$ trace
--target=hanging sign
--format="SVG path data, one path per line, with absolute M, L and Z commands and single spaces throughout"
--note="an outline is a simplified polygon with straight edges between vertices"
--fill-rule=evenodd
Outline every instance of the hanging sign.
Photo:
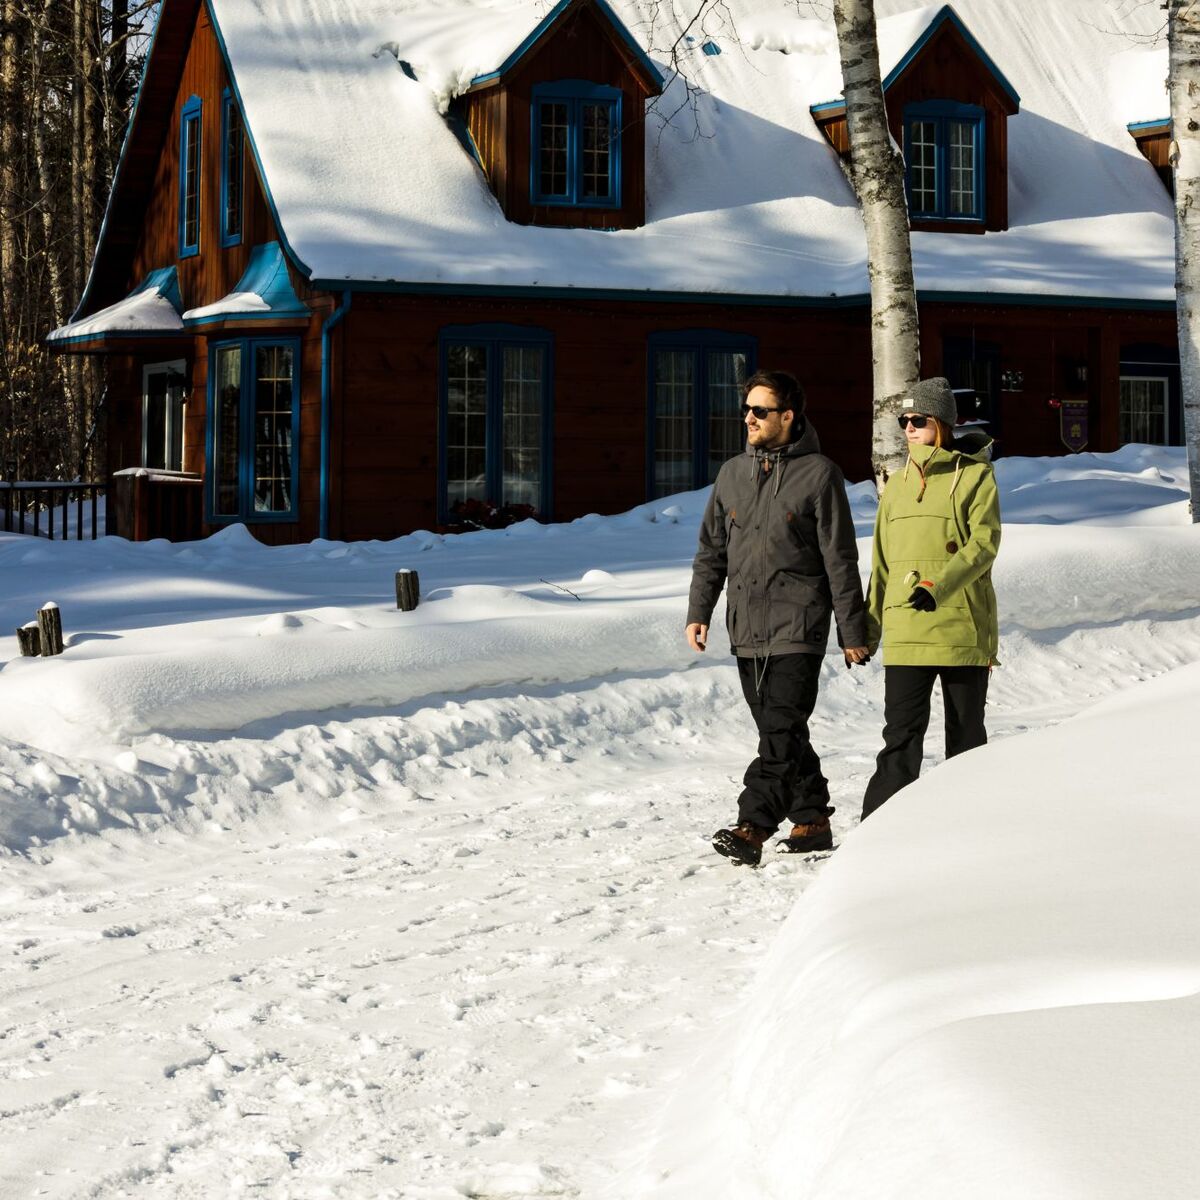
M 1061 441 L 1071 452 L 1077 453 L 1084 449 L 1088 442 L 1089 404 L 1087 400 L 1063 400 L 1059 408 Z

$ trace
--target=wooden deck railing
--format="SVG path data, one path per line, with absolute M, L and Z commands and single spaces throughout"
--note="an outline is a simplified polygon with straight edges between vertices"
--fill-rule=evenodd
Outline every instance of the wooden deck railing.
M 0 481 L 0 505 L 3 532 L 18 532 L 66 540 L 72 536 L 70 516 L 73 507 L 75 518 L 73 534 L 76 540 L 95 539 L 105 530 L 99 528 L 98 511 L 100 498 L 107 497 L 109 486 L 106 482 Z M 85 533 L 85 500 L 90 500 L 90 535 Z M 61 512 L 61 520 L 56 525 L 56 512 Z

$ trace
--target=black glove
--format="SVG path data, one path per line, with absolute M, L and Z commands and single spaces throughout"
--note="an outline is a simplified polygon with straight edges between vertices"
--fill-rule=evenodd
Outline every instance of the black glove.
M 926 587 L 918 586 L 913 591 L 908 602 L 910 607 L 918 611 L 931 612 L 936 609 L 937 603 L 932 593 Z

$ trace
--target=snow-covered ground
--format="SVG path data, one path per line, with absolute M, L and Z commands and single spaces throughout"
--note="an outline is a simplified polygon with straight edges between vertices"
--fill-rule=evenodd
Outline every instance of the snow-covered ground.
M 999 463 L 1007 529 L 996 578 L 1004 626 L 988 711 L 993 746 L 932 772 L 858 832 L 857 806 L 879 742 L 883 673 L 827 662 L 813 734 L 833 786 L 840 849 L 829 863 L 772 858 L 761 871 L 737 870 L 711 852 L 707 836 L 729 817 L 754 737 L 731 662 L 716 638 L 703 659 L 685 651 L 680 626 L 702 492 L 612 517 L 445 539 L 422 533 L 390 543 L 263 548 L 240 529 L 194 544 L 62 543 L 0 536 L 0 630 L 25 623 L 47 599 L 61 604 L 69 648 L 56 660 L 19 660 L 14 637 L 0 639 L 0 1010 L 0 1195 L 373 1197 L 686 1196 L 708 1199 L 906 1195 L 1127 1196 L 1121 1165 L 1152 1158 L 1152 1196 L 1191 1195 L 1191 1138 L 1172 1132 L 1194 1117 L 1196 1046 L 1184 998 L 1200 990 L 1190 847 L 1199 831 L 1185 736 L 1200 708 L 1200 660 L 1200 536 L 1187 522 L 1182 452 L 1132 446 L 1115 455 Z M 424 600 L 413 614 L 394 610 L 393 572 L 418 568 Z M 864 539 L 872 519 L 869 487 L 852 489 Z

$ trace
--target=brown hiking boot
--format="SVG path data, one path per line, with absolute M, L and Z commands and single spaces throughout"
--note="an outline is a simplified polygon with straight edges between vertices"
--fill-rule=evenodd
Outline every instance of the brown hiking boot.
M 712 844 L 719 853 L 739 863 L 756 866 L 760 863 L 763 845 L 774 835 L 774 831 L 743 822 L 730 828 L 718 830 L 713 836 Z
M 778 843 L 777 850 L 786 853 L 809 853 L 833 850 L 831 826 L 827 818 L 816 823 L 794 825 L 789 835 Z

